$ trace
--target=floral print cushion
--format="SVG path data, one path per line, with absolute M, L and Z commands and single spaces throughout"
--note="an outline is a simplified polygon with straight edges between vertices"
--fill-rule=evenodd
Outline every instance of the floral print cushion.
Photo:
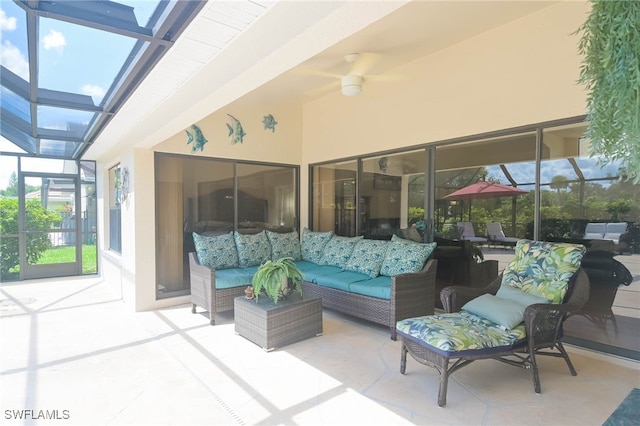
M 452 313 L 411 318 L 399 321 L 396 327 L 397 331 L 415 341 L 423 342 L 437 349 L 441 352 L 459 352 L 469 350 L 490 350 L 494 348 L 512 347 L 526 338 L 525 325 L 521 324 L 509 330 L 502 329 L 499 325 L 479 316 L 463 310 L 457 313 Z
M 235 231 L 234 232 L 235 241 L 237 248 L 239 260 L 239 266 L 244 268 L 259 265 L 264 262 L 271 259 L 271 246 L 264 230 L 256 234 L 242 234 Z
M 393 276 L 405 273 L 416 273 L 421 271 L 425 263 L 436 247 L 438 243 L 420 243 L 413 241 L 404 239 L 393 235 L 380 271 L 380 275 Z
M 201 235 L 194 232 L 193 237 L 197 257 L 200 264 L 211 269 L 216 269 L 237 268 L 239 265 L 239 260 L 232 232 L 216 236 Z
M 562 303 L 568 288 L 569 279 L 573 276 L 580 266 L 581 261 L 586 249 L 583 245 L 564 243 L 555 243 L 525 240 L 519 240 L 515 249 L 515 259 L 507 265 L 504 271 L 501 285 L 509 285 L 530 294 L 545 298 L 554 303 Z
M 334 234 L 333 231 L 319 232 L 311 231 L 305 227 L 302 234 L 301 253 L 303 260 L 319 264 L 323 255 L 324 248 Z
M 324 248 L 322 259 L 318 263 L 321 265 L 329 265 L 344 268 L 347 262 L 351 256 L 357 242 L 363 239 L 363 236 L 353 237 L 346 237 L 334 235 Z
M 358 241 L 351 255 L 344 268 L 344 270 L 356 272 L 368 275 L 369 277 L 374 278 L 378 276 L 387 251 L 388 243 L 390 242 L 382 240 L 367 240 L 363 239 Z
M 300 239 L 297 231 L 294 231 L 286 233 L 280 233 L 266 230 L 266 234 L 271 245 L 272 254 L 271 255 L 273 261 L 286 257 L 290 257 L 294 259 L 294 261 L 302 260 L 301 251 Z

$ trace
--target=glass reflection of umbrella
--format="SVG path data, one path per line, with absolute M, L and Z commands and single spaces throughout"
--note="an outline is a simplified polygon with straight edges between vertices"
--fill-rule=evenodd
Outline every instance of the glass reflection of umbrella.
M 457 190 L 443 197 L 444 199 L 459 200 L 487 199 L 511 196 L 513 197 L 512 206 L 512 225 L 515 229 L 515 210 L 516 196 L 528 193 L 528 191 L 515 187 L 492 182 L 480 181 Z M 469 205 L 469 220 L 471 220 L 471 205 Z

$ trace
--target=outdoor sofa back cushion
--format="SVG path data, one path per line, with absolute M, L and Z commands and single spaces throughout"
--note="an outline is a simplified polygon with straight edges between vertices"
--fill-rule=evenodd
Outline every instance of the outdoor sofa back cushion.
M 298 232 L 294 231 L 287 233 L 279 233 L 267 230 L 265 231 L 271 246 L 271 259 L 275 261 L 282 258 L 289 257 L 293 258 L 294 261 L 302 260 L 300 240 Z
M 504 270 L 501 286 L 510 285 L 527 293 L 547 299 L 554 303 L 561 303 L 568 289 L 569 279 L 573 276 L 580 266 L 581 261 L 586 249 L 583 245 L 564 243 L 554 243 L 526 240 L 519 240 L 515 248 L 515 258 Z
M 356 243 L 352 253 L 344 268 L 344 270 L 362 273 L 374 278 L 378 276 L 388 248 L 389 241 L 362 239 Z
M 387 276 L 393 276 L 405 273 L 416 273 L 421 271 L 425 263 L 437 246 L 437 243 L 420 243 L 404 239 L 394 235 L 391 240 L 381 267 L 380 274 Z
M 252 235 L 239 233 L 236 231 L 234 232 L 235 242 L 237 247 L 240 267 L 247 267 L 256 266 L 266 261 L 271 259 L 271 246 L 264 230 Z
M 314 263 L 319 264 L 322 258 L 324 248 L 334 234 L 333 231 L 319 232 L 310 231 L 308 228 L 304 228 L 302 237 L 301 250 L 302 259 Z
M 333 235 L 324 248 L 322 259 L 320 260 L 319 264 L 324 265 L 336 266 L 342 268 L 344 268 L 352 253 L 358 241 L 362 240 L 364 236 L 350 237 L 346 237 Z
M 199 263 L 211 269 L 216 269 L 237 268 L 239 265 L 239 258 L 234 239 L 233 232 L 215 236 L 211 236 L 201 235 L 194 232 L 193 237 Z

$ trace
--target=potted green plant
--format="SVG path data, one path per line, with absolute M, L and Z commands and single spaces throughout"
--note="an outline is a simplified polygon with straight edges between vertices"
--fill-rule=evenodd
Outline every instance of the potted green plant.
M 252 281 L 255 298 L 257 300 L 262 291 L 276 303 L 278 302 L 280 298 L 284 298 L 291 290 L 289 283 L 290 281 L 294 289 L 302 293 L 301 283 L 304 277 L 300 269 L 296 266 L 293 258 L 289 257 L 285 257 L 274 261 L 270 260 L 263 263 L 254 275 Z

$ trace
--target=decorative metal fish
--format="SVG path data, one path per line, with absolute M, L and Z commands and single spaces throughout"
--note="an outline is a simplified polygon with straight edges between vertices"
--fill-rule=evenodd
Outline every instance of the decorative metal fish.
M 266 130 L 270 130 L 273 132 L 275 131 L 275 127 L 278 123 L 275 119 L 272 114 L 268 114 L 263 117 L 263 121 L 264 129 Z
M 192 144 L 192 153 L 194 153 L 198 150 L 202 152 L 205 144 L 208 142 L 204 136 L 201 130 L 196 124 L 191 126 L 192 133 L 187 130 L 186 131 L 188 138 L 187 145 Z M 195 137 L 195 142 L 193 141 Z
M 226 114 L 232 119 L 232 125 L 226 124 L 229 131 L 228 136 L 232 137 L 231 142 L 232 144 L 243 143 L 243 139 L 246 134 L 239 120 L 230 114 Z

